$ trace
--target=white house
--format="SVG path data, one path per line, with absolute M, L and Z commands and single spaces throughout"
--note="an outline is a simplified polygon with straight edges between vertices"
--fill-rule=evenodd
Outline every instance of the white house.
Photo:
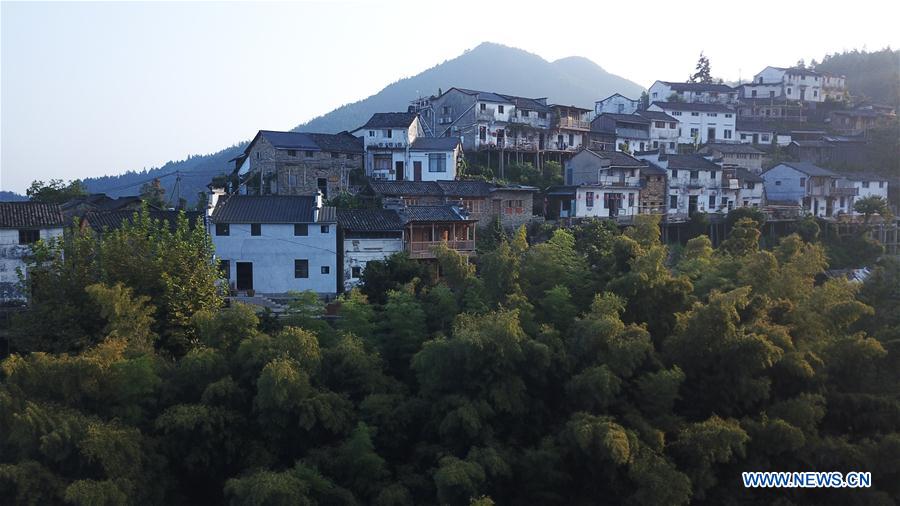
M 704 144 L 718 141 L 731 142 L 736 141 L 736 115 L 734 110 L 721 104 L 703 103 L 661 102 L 653 102 L 647 110 L 663 112 L 679 121 L 678 143 L 683 144 Z
M 334 208 L 323 206 L 321 196 L 252 195 L 230 195 L 220 197 L 211 212 L 208 228 L 225 278 L 239 291 L 253 290 L 265 294 L 283 294 L 289 291 L 312 291 L 322 294 L 333 294 L 338 291 L 337 238 L 337 223 Z
M 594 110 L 595 116 L 604 113 L 631 114 L 636 112 L 640 104 L 640 100 L 630 99 L 618 93 L 616 93 L 604 99 L 596 101 Z
M 375 260 L 383 260 L 394 254 L 404 250 L 403 231 L 403 219 L 395 209 L 341 209 L 336 212 L 342 240 L 343 270 L 342 280 L 345 289 L 350 289 L 358 284 L 368 262 Z
M 646 154 L 637 154 L 638 159 L 648 161 L 667 171 L 668 191 L 668 206 L 667 214 L 670 220 L 687 220 L 694 212 L 727 212 L 729 205 L 733 207 L 732 196 L 722 187 L 722 168 L 705 157 L 694 155 L 663 154 L 651 152 Z
M 561 196 L 559 213 L 561 217 L 587 218 L 591 217 L 616 219 L 622 221 L 629 221 L 640 212 L 640 194 L 642 186 L 640 170 L 647 165 L 626 154 L 619 152 L 594 151 L 585 149 L 572 157 L 566 164 L 565 182 L 569 186 L 556 189 L 557 196 Z M 560 194 L 564 190 L 566 195 Z
M 834 172 L 807 162 L 783 162 L 762 173 L 765 184 L 766 198 L 771 201 L 790 202 L 799 205 L 804 212 L 817 217 L 832 217 L 841 212 L 848 213 L 852 208 L 853 201 L 859 191 L 851 182 Z
M 27 276 L 26 259 L 32 250 L 32 245 L 40 240 L 48 241 L 62 236 L 65 221 L 59 205 L 34 202 L 0 202 L 0 302 L 25 301 L 27 295 L 21 290 L 19 272 Z
M 722 172 L 722 197 L 727 199 L 724 207 L 728 212 L 737 207 L 744 207 L 761 208 L 765 203 L 764 181 L 761 176 L 743 167 L 725 166 Z
M 823 102 L 825 98 L 824 88 L 825 84 L 825 75 L 809 69 L 796 67 L 790 68 L 768 66 L 755 75 L 753 81 L 753 86 L 744 89 L 751 94 L 753 90 L 762 90 L 769 93 L 773 88 L 765 86 L 761 87 L 758 85 L 776 85 L 780 87 L 780 91 L 776 91 L 775 96 L 782 96 L 790 100 L 797 100 L 805 102 Z M 833 88 L 840 84 L 840 80 L 833 80 L 829 82 L 831 94 L 837 93 Z M 769 97 L 765 95 L 761 98 Z
M 754 121 L 742 119 L 738 119 L 736 126 L 736 138 L 740 143 L 753 144 L 761 144 L 770 145 L 774 143 L 779 146 L 788 146 L 792 141 L 792 136 L 790 131 L 781 131 L 774 123 L 762 121 Z
M 724 104 L 734 104 L 738 97 L 738 90 L 725 84 L 655 81 L 648 91 L 650 102 L 667 102 L 674 94 L 682 101 L 689 103 Z
M 637 111 L 637 114 L 649 121 L 649 136 L 650 144 L 647 149 L 658 149 L 662 152 L 676 152 L 679 139 L 679 121 L 673 117 L 664 112 L 652 110 Z
M 411 179 L 412 175 L 409 162 L 409 148 L 416 139 L 425 134 L 417 113 L 411 112 L 390 112 L 388 113 L 376 113 L 362 126 L 350 133 L 363 140 L 365 155 L 365 173 L 371 177 L 378 179 L 400 180 Z
M 856 195 L 850 196 L 845 199 L 842 195 L 836 202 L 836 207 L 847 213 L 854 215 L 859 215 L 854 208 L 855 201 L 864 198 L 875 196 L 887 200 L 888 196 L 888 179 L 882 175 L 861 173 L 846 174 L 846 182 L 843 186 L 848 186 L 856 189 Z
M 420 181 L 454 180 L 457 176 L 457 166 L 462 157 L 462 145 L 459 139 L 455 137 L 417 137 L 409 147 L 409 166 L 412 170 L 408 180 Z

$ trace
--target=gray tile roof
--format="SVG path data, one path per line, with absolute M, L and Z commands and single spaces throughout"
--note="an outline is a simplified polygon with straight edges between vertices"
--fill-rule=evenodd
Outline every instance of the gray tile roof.
M 232 195 L 218 201 L 211 217 L 212 222 L 219 223 L 314 223 L 315 196 L 294 196 L 272 195 L 257 196 L 245 195 Z
M 782 162 L 781 165 L 785 165 L 811 176 L 834 177 L 840 177 L 838 174 L 828 169 L 820 167 L 808 162 Z
M 336 208 L 333 206 L 323 206 L 319 210 L 317 222 L 322 223 L 336 223 L 337 219 Z
M 765 180 L 760 176 L 742 167 L 738 167 L 735 169 L 735 173 L 738 179 L 742 181 L 748 182 L 761 183 Z
M 763 152 L 749 144 L 734 144 L 716 143 L 706 144 L 701 150 L 701 152 L 705 152 L 718 151 L 722 153 L 735 154 L 763 154 Z
M 0 202 L 0 228 L 55 228 L 64 226 L 65 222 L 59 205 L 27 201 L 20 202 Z
M 661 111 L 656 111 L 642 110 L 635 113 L 649 120 L 673 122 L 677 121 L 675 118 Z
M 448 180 L 444 181 L 436 181 L 437 184 L 445 197 L 481 197 L 489 195 L 490 192 L 494 185 L 484 181 L 469 181 Z
M 363 152 L 362 140 L 346 132 L 335 134 L 312 133 L 302 132 L 285 132 L 260 130 L 257 135 L 263 137 L 277 149 L 287 149 L 309 151 L 330 151 L 359 153 Z M 245 154 L 249 152 L 250 146 L 254 143 L 252 142 L 246 147 Z
M 727 93 L 735 91 L 734 88 L 724 84 L 704 83 L 674 82 L 659 81 L 664 84 L 665 84 L 675 91 L 706 92 L 710 92 Z
M 371 117 L 361 128 L 378 128 L 401 127 L 408 128 L 413 122 L 417 116 L 417 113 L 411 112 L 385 112 L 383 113 L 374 113 Z
M 402 230 L 404 224 L 403 220 L 396 210 L 390 209 L 339 209 L 337 212 L 337 220 L 340 226 L 347 231 L 356 232 L 385 232 L 398 231 Z
M 370 188 L 377 194 L 388 196 L 405 196 L 409 195 L 424 196 L 441 196 L 443 191 L 436 182 L 430 181 L 382 181 L 374 180 L 369 182 Z
M 459 137 L 417 137 L 410 146 L 410 150 L 417 151 L 453 151 L 460 143 Z
M 473 221 L 461 215 L 452 205 L 438 205 L 434 206 L 409 206 L 399 212 L 404 219 L 404 223 L 415 222 L 440 222 L 463 221 Z
M 126 223 L 133 223 L 139 212 L 134 210 L 114 210 L 110 211 L 89 212 L 84 217 L 84 221 L 94 230 L 98 232 L 106 230 L 115 230 L 120 228 Z M 147 211 L 152 220 L 164 222 L 172 232 L 177 228 L 177 222 L 180 212 L 169 210 L 157 210 L 151 209 Z M 198 219 L 202 220 L 203 213 L 198 211 L 189 211 L 184 213 L 191 228 L 195 227 Z
M 637 114 L 604 113 L 602 113 L 598 116 L 611 118 L 618 122 L 625 122 L 643 124 L 649 124 L 650 120 L 647 118 Z
M 656 165 L 651 162 L 647 166 L 640 169 L 640 175 L 667 175 L 667 171 Z
M 721 170 L 721 167 L 701 156 L 693 155 L 671 154 L 667 155 L 668 163 L 668 169 L 685 170 L 708 170 L 712 171 Z
M 641 167 L 646 166 L 646 163 L 631 156 L 625 153 L 617 151 L 603 151 L 585 150 L 599 157 L 610 161 L 610 167 Z
M 711 112 L 733 113 L 733 110 L 723 105 L 717 104 L 693 103 L 671 102 L 653 102 L 653 104 L 665 110 L 684 111 Z
M 478 96 L 478 100 L 490 102 L 494 102 L 504 104 L 513 102 L 506 96 L 492 92 L 487 92 L 462 88 L 453 88 L 465 94 Z

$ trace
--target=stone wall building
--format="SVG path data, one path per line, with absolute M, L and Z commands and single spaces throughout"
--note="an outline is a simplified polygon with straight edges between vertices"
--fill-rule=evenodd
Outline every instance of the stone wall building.
M 240 179 L 241 193 L 255 195 L 313 195 L 319 190 L 327 200 L 350 187 L 350 173 L 355 170 L 363 171 L 363 148 L 361 140 L 346 132 L 331 134 L 296 132 L 281 132 L 260 130 L 241 155 L 235 158 L 235 175 Z

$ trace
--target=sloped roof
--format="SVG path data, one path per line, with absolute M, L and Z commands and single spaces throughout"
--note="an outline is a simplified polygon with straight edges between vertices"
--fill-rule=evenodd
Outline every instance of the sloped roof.
M 670 121 L 672 122 L 677 121 L 676 119 L 662 111 L 656 111 L 642 110 L 635 113 L 649 120 L 662 121 Z
M 836 177 L 840 177 L 838 174 L 830 170 L 820 167 L 808 162 L 782 162 L 778 165 L 784 165 L 793 168 L 810 176 Z
M 631 99 L 619 93 L 615 93 L 601 100 L 596 101 L 599 103 L 605 102 L 610 99 L 616 96 L 622 97 L 626 100 L 633 102 L 637 102 L 639 101 L 635 99 Z
M 467 218 L 462 216 L 452 205 L 436 205 L 434 206 L 410 206 L 400 211 L 405 223 L 413 222 L 472 221 Z
M 361 128 L 377 128 L 400 127 L 409 127 L 417 117 L 417 113 L 413 112 L 386 112 L 382 113 L 375 113 L 370 118 Z
M 410 150 L 417 151 L 433 150 L 436 151 L 453 151 L 460 143 L 459 137 L 417 137 L 410 145 Z
M 0 202 L 0 228 L 55 228 L 64 226 L 64 218 L 60 209 L 59 205 L 38 202 L 22 201 L 20 202 Z
M 484 181 L 445 180 L 436 182 L 444 196 L 453 197 L 478 197 L 487 196 L 494 185 Z
M 215 223 L 313 223 L 316 200 L 314 196 L 301 196 L 267 195 L 260 196 L 250 195 L 232 195 L 218 201 L 211 217 L 211 221 Z
M 739 180 L 747 182 L 760 182 L 758 183 L 764 182 L 764 179 L 759 175 L 752 172 L 745 168 L 741 167 L 737 167 L 735 170 L 735 174 Z
M 597 117 L 602 117 L 611 118 L 619 122 L 626 122 L 644 124 L 649 124 L 650 120 L 649 119 L 638 114 L 631 114 L 609 113 L 602 113 Z
M 710 92 L 727 93 L 735 91 L 734 88 L 724 84 L 712 83 L 700 83 L 678 82 L 659 81 L 676 91 L 703 92 Z
M 668 163 L 668 169 L 685 170 L 711 170 L 709 171 L 721 170 L 721 167 L 705 158 L 701 156 L 694 155 L 672 154 L 667 155 Z
M 497 93 L 461 88 L 450 88 L 455 89 L 467 95 L 477 95 L 479 100 L 500 103 L 512 103 L 509 97 Z
M 722 153 L 735 154 L 763 154 L 763 152 L 749 144 L 717 143 L 709 143 L 700 151 L 709 150 L 714 150 Z
M 336 208 L 333 206 L 323 206 L 319 210 L 317 218 L 317 222 L 322 223 L 334 223 L 337 221 Z
M 136 216 L 139 216 L 139 211 L 131 210 L 114 210 L 110 211 L 89 212 L 85 215 L 84 220 L 92 229 L 99 232 L 105 230 L 113 230 L 121 228 L 126 223 L 133 223 Z M 177 222 L 180 212 L 172 210 L 160 210 L 150 209 L 148 212 L 149 217 L 153 220 L 164 222 L 170 230 L 174 231 L 177 227 Z M 199 211 L 189 211 L 184 213 L 191 228 L 195 227 L 198 219 L 201 219 L 203 213 Z
M 383 232 L 400 231 L 403 227 L 403 220 L 396 210 L 390 209 L 339 209 L 337 212 L 337 220 L 340 226 L 346 230 L 358 232 Z
M 885 175 L 883 175 L 865 172 L 848 172 L 843 174 L 843 176 L 852 181 L 889 181 L 891 178 Z
M 668 175 L 666 170 L 651 162 L 649 162 L 647 166 L 640 168 L 640 175 Z
M 586 150 L 598 157 L 599 157 L 610 161 L 610 167 L 642 167 L 646 166 L 646 163 L 631 156 L 625 153 L 617 151 L 597 151 L 586 149 Z
M 260 130 L 256 136 L 264 138 L 277 149 L 284 149 L 310 151 L 330 151 L 359 153 L 363 152 L 362 140 L 346 132 L 335 134 L 312 133 L 302 132 L 285 132 Z M 250 147 L 255 142 L 255 138 L 245 149 L 245 154 L 249 152 Z
M 388 196 L 402 196 L 406 195 L 429 196 L 441 196 L 443 191 L 435 181 L 388 181 L 372 180 L 368 184 L 375 193 Z
M 717 104 L 695 103 L 669 102 L 654 102 L 650 105 L 655 105 L 665 110 L 684 111 L 711 112 L 733 113 L 733 110 L 723 105 Z

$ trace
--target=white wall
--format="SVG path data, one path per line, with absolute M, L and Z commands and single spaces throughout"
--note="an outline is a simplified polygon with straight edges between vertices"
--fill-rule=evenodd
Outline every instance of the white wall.
M 25 300 L 24 294 L 19 293 L 18 286 L 19 278 L 17 269 L 21 269 L 23 273 L 27 277 L 26 265 L 23 259 L 32 251 L 30 245 L 19 245 L 19 229 L 0 229 L 0 295 L 0 300 Z M 63 236 L 63 228 L 40 229 L 40 238 L 45 241 Z
M 352 276 L 352 268 L 358 266 L 364 271 L 368 261 L 383 260 L 395 253 L 403 251 L 403 240 L 399 238 L 345 238 L 344 243 L 344 287 L 349 290 L 360 282 L 360 278 Z
M 574 216 L 579 218 L 590 217 L 624 217 L 638 215 L 640 202 L 638 188 L 606 188 L 599 186 L 579 186 L 576 191 L 575 208 Z M 618 215 L 610 216 L 611 209 L 604 207 L 604 194 L 623 194 L 624 196 Z M 587 193 L 593 192 L 593 206 L 587 207 Z M 629 206 L 629 195 L 632 195 L 631 200 L 634 204 Z
M 335 223 L 328 224 L 328 233 L 321 233 L 320 223 L 308 223 L 308 236 L 294 236 L 294 224 L 261 224 L 261 236 L 251 236 L 251 224 L 231 224 L 229 236 L 215 236 L 215 224 L 210 223 L 209 232 L 212 238 L 217 259 L 230 261 L 230 282 L 236 283 L 237 262 L 251 262 L 253 266 L 253 289 L 261 293 L 280 293 L 309 290 L 329 294 L 336 292 L 337 281 L 336 248 L 337 227 Z M 307 259 L 309 263 L 309 278 L 294 278 L 294 259 Z M 329 271 L 326 275 L 320 271 L 324 265 Z
M 636 111 L 640 100 L 630 99 L 619 95 L 615 95 L 604 100 L 595 102 L 595 114 L 598 115 L 602 113 L 614 113 L 631 114 Z
M 408 180 L 414 180 L 414 162 L 421 162 L 422 166 L 422 181 L 452 180 L 456 179 L 456 151 L 451 151 L 447 152 L 441 151 L 436 152 L 414 151 L 410 151 L 409 155 L 410 159 L 405 178 Z M 429 167 L 430 154 L 434 154 L 443 155 L 445 162 L 445 172 L 430 172 Z
M 692 127 L 698 129 L 700 143 L 709 143 L 708 128 L 715 128 L 715 141 L 738 141 L 739 137 L 736 131 L 736 114 L 732 112 L 714 112 L 665 110 L 657 105 L 651 105 L 650 110 L 663 111 L 678 120 L 680 130 L 679 143 L 690 144 L 694 142 L 691 132 Z M 731 137 L 725 135 L 728 130 Z

